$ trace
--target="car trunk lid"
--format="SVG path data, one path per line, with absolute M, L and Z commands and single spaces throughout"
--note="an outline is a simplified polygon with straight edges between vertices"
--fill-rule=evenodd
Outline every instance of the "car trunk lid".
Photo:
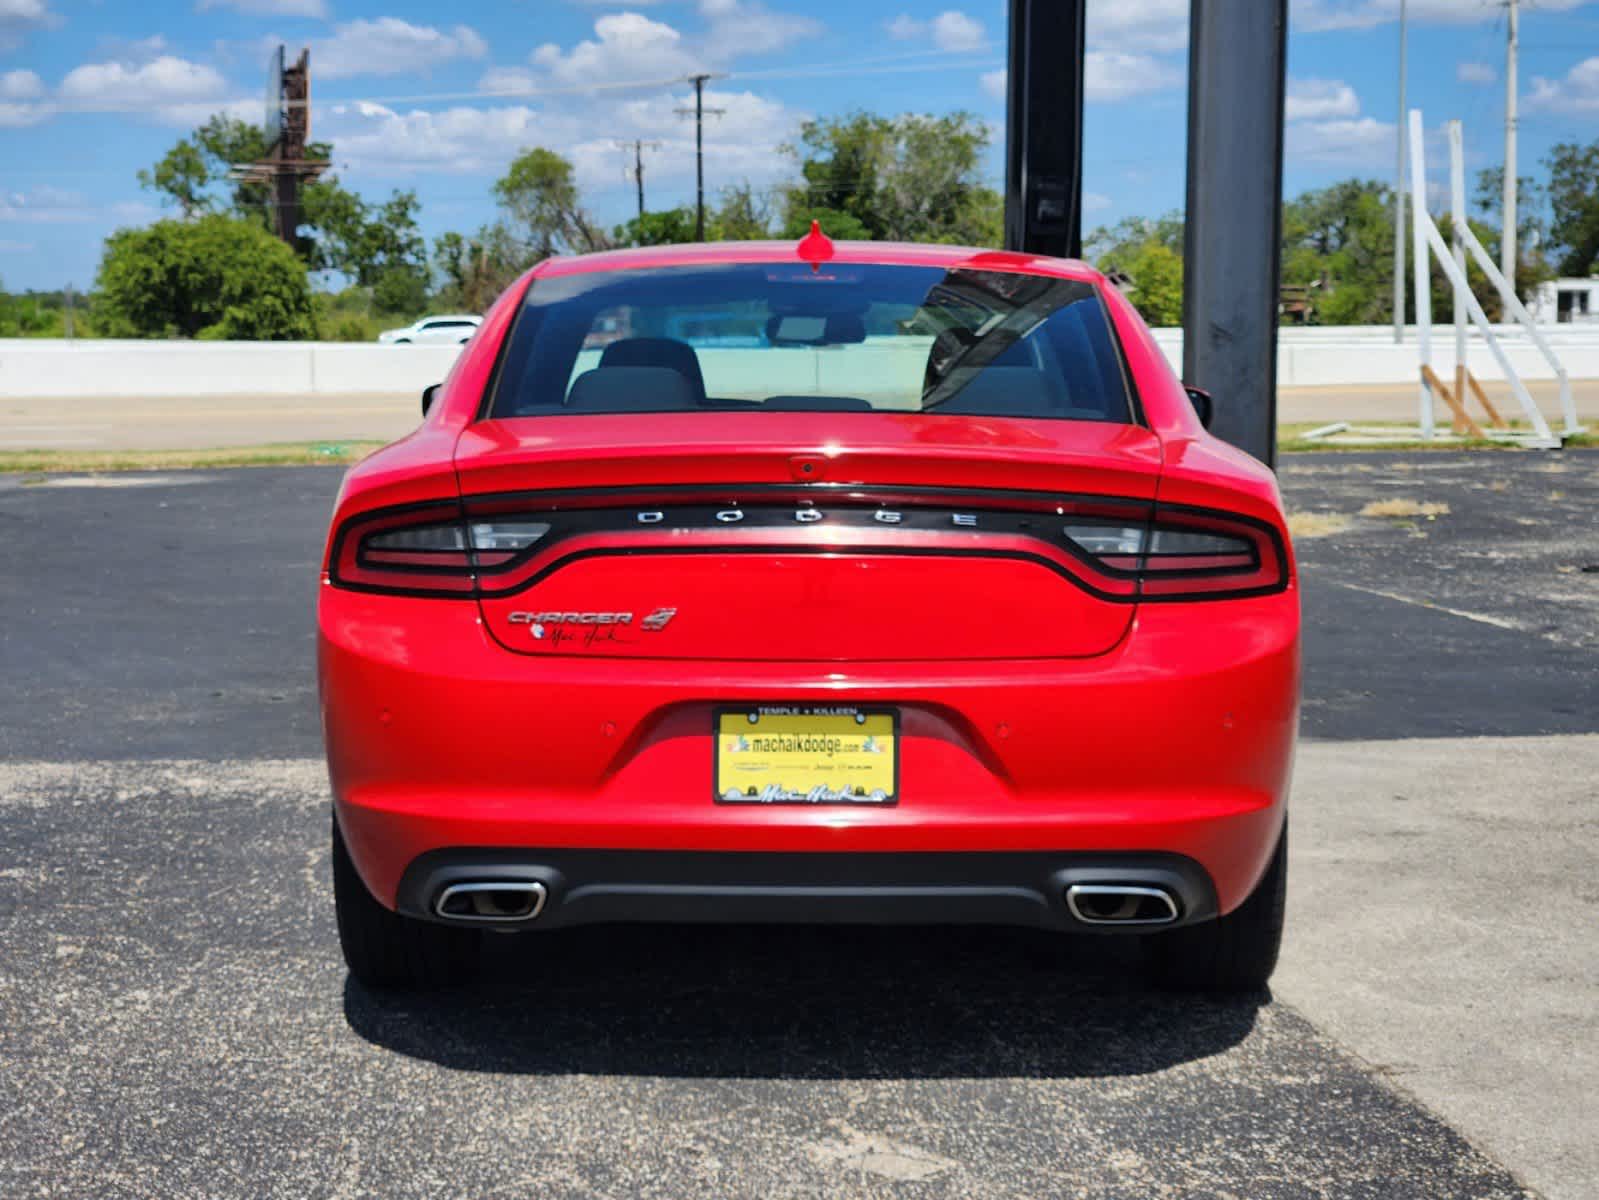
M 1087 571 L 1061 535 L 1064 515 L 1086 512 L 1139 521 L 1153 500 L 1160 462 L 1159 440 L 1142 427 L 1104 422 L 1021 420 L 926 414 L 695 414 L 560 416 L 483 421 L 467 429 L 457 445 L 456 466 L 469 523 L 533 522 L 549 531 L 526 552 L 481 555 L 480 604 L 487 629 L 506 650 L 526 656 L 768 661 L 918 661 L 1085 657 L 1105 653 L 1121 639 L 1134 617 L 1133 586 Z

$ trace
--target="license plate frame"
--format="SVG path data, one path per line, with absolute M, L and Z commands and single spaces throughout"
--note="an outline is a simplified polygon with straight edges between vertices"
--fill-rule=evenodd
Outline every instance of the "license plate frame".
M 769 806 L 894 807 L 900 801 L 901 713 L 894 705 L 763 704 L 719 705 L 712 709 L 711 793 L 714 803 L 731 806 Z M 733 754 L 751 750 L 734 751 L 730 744 L 736 734 L 741 742 L 764 721 L 776 737 L 864 738 L 866 744 L 886 733 L 886 745 L 872 752 L 863 744 L 841 760 L 837 770 L 814 766 L 815 775 L 797 779 L 776 777 L 779 771 L 804 770 L 790 766 L 753 764 L 738 767 L 758 776 L 735 783 L 731 776 L 724 780 L 724 768 Z M 764 751 L 769 756 L 790 757 L 811 751 L 787 748 Z M 887 754 L 887 764 L 872 763 L 865 754 Z

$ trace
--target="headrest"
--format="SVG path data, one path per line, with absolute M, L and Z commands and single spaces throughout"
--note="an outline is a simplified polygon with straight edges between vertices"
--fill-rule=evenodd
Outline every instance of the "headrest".
M 689 382 L 675 369 L 658 366 L 602 366 L 582 374 L 573 382 L 565 405 L 568 411 L 603 412 L 654 411 L 685 409 L 697 407 Z
M 631 337 L 612 342 L 603 349 L 599 364 L 600 369 L 628 367 L 668 368 L 681 374 L 689 386 L 692 403 L 698 403 L 705 398 L 706 392 L 702 371 L 696 352 L 688 343 L 676 339 L 649 337 Z

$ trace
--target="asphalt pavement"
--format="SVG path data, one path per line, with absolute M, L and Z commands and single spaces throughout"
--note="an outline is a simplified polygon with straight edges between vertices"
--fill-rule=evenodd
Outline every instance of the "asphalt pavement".
M 1599 454 L 1547 454 L 1294 457 L 1282 476 L 1290 505 L 1342 529 L 1299 542 L 1307 623 L 1305 734 L 1296 787 L 1292 910 L 1285 961 L 1271 1001 L 1175 999 L 1143 988 L 1126 943 L 989 930 L 613 929 L 492 942 L 482 982 L 438 997 L 379 998 L 350 983 L 337 956 L 328 883 L 327 806 L 311 674 L 316 565 L 338 473 L 318 468 L 0 481 L 0 1020 L 0 1196 L 1018 1196 L 1471 1197 L 1599 1195 L 1599 1163 L 1582 1098 L 1599 1069 L 1592 790 L 1599 754 L 1599 532 L 1592 518 Z M 1359 516 L 1373 499 L 1449 505 L 1429 518 Z

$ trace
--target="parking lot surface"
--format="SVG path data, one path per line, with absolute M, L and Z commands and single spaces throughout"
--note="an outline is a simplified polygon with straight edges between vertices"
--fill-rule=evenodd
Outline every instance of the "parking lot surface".
M 988 930 L 613 929 L 492 942 L 479 985 L 434 997 L 383 998 L 350 983 L 337 956 L 328 883 L 327 806 L 312 683 L 312 617 L 320 544 L 338 475 L 322 468 L 0 481 L 1 577 L 0 830 L 0 1196 L 846 1196 L 1593 1196 L 1599 1167 L 1583 1097 L 1599 1069 L 1592 787 L 1599 762 L 1599 454 L 1302 457 L 1283 470 L 1291 508 L 1328 519 L 1299 543 L 1307 624 L 1305 734 L 1296 786 L 1290 933 L 1273 1000 L 1176 999 L 1143 988 L 1127 943 Z M 1448 507 L 1425 515 L 1360 515 L 1383 500 Z

